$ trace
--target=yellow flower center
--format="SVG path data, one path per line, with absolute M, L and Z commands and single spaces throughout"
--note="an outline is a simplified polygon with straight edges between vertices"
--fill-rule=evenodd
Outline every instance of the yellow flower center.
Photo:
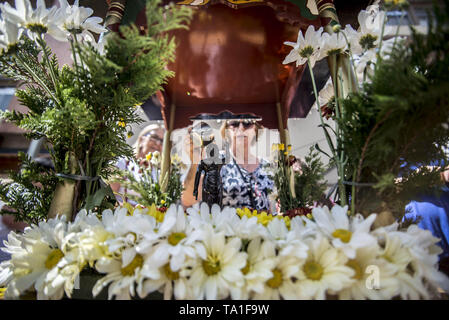
M 178 280 L 180 276 L 179 273 L 180 272 L 174 272 L 170 267 L 169 263 L 167 263 L 163 268 L 165 274 L 168 279 L 173 280 Z
M 282 271 L 276 268 L 272 270 L 273 276 L 273 277 L 266 281 L 267 286 L 268 286 L 271 288 L 275 289 L 279 288 L 282 284 L 283 280 L 283 276 Z
M 210 276 L 214 275 L 220 272 L 221 271 L 220 260 L 219 258 L 214 255 L 209 255 L 206 260 L 203 260 L 202 262 L 202 266 L 205 273 Z
M 168 241 L 172 246 L 176 246 L 180 241 L 186 237 L 186 234 L 181 232 L 179 233 L 173 233 L 168 237 Z
M 136 254 L 133 260 L 126 266 L 122 268 L 121 269 L 121 274 L 124 276 L 130 276 L 134 275 L 134 271 L 138 268 L 141 268 L 143 264 L 144 259 L 143 258 L 140 254 Z
M 342 241 L 342 242 L 347 243 L 351 240 L 352 234 L 353 233 L 349 231 L 344 229 L 336 229 L 332 234 L 333 237 L 338 238 Z
M 351 268 L 355 271 L 355 275 L 353 277 L 354 279 L 361 280 L 363 277 L 362 267 L 360 265 L 355 259 L 350 259 L 346 264 L 347 266 Z
M 248 274 L 250 270 L 250 263 L 248 259 L 247 262 L 244 268 L 241 269 L 241 270 L 244 275 Z
M 314 261 L 309 261 L 303 266 L 303 270 L 307 278 L 311 279 L 312 280 L 319 280 L 322 278 L 323 274 L 323 270 L 322 266 L 318 263 Z
M 47 258 L 45 262 L 45 267 L 50 270 L 51 269 L 53 269 L 64 256 L 63 252 L 59 249 L 55 249 L 51 251 Z

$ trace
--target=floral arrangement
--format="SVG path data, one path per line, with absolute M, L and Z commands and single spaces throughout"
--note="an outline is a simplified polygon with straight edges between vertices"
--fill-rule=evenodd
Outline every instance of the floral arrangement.
M 449 110 L 447 103 L 448 82 L 447 70 L 449 58 L 447 54 L 447 31 L 449 1 L 434 7 L 433 14 L 428 17 L 429 22 L 426 34 L 419 34 L 411 25 L 407 41 L 398 35 L 408 2 L 395 0 L 369 6 L 358 14 L 359 30 L 354 30 L 349 24 L 343 28 L 338 23 L 324 33 L 322 28 L 316 30 L 311 25 L 304 35 L 300 32 L 296 43 L 290 42 L 284 44 L 294 47 L 285 59 L 284 64 L 296 62 L 296 65 L 308 64 L 322 128 L 331 154 L 326 153 L 317 145 L 317 149 L 325 154 L 336 167 L 338 176 L 337 202 L 341 205 L 351 204 L 351 212 L 362 212 L 365 216 L 372 212 L 388 212 L 400 220 L 404 214 L 405 205 L 433 186 L 441 185 L 439 175 L 449 161 L 444 151 L 449 142 L 448 124 Z M 332 76 L 319 94 L 316 87 L 313 72 L 314 62 L 327 57 Z M 399 24 L 394 27 L 387 25 L 387 12 L 391 10 L 402 12 Z M 431 170 L 422 167 L 436 161 L 440 162 L 435 169 Z M 324 118 L 334 120 L 330 122 L 324 122 Z
M 234 209 L 227 207 L 221 210 L 218 205 L 209 206 L 203 203 L 189 208 L 185 213 L 181 206 L 171 205 L 160 222 L 145 209 L 135 209 L 132 213 L 120 206 L 115 211 L 105 210 L 100 214 L 81 210 L 73 222 L 67 222 L 64 218 L 52 219 L 27 228 L 23 234 L 10 233 L 4 251 L 11 254 L 11 259 L 0 264 L 0 285 L 6 286 L 5 298 L 11 299 L 18 298 L 29 290 L 35 290 L 38 299 L 59 299 L 73 294 L 76 280 L 84 268 L 91 267 L 101 275 L 92 290 L 94 297 L 107 288 L 109 299 L 143 298 L 154 292 L 161 292 L 165 299 L 323 299 L 329 298 L 348 299 L 428 299 L 438 295 L 438 288 L 449 290 L 449 279 L 437 270 L 438 254 L 442 251 L 436 246 L 437 240 L 429 232 L 412 225 L 406 230 L 398 230 L 398 224 L 372 230 L 371 226 L 376 217 L 375 213 L 365 219 L 360 215 L 348 216 L 346 207 L 334 206 L 330 212 L 326 206 L 313 208 L 313 220 L 297 216 L 291 219 L 288 226 L 283 219 L 275 218 L 265 224 L 260 224 L 257 217 L 239 216 Z
M 0 74 L 25 85 L 16 92 L 20 102 L 29 109 L 29 113 L 1 112 L 0 117 L 26 130 L 28 138 L 45 139 L 55 170 L 50 174 L 59 181 L 54 187 L 52 200 L 43 202 L 37 197 L 33 202 L 38 205 L 39 220 L 63 214 L 70 218 L 82 208 L 89 210 L 95 208 L 113 208 L 116 201 L 112 191 L 104 181 L 114 172 L 114 165 L 120 157 L 132 158 L 132 149 L 126 142 L 126 136 L 132 135 L 129 124 L 142 122 L 135 109 L 157 91 L 168 77 L 174 73 L 166 69 L 166 65 L 174 59 L 175 43 L 165 32 L 175 29 L 186 28 L 192 13 L 189 8 L 172 5 L 162 6 L 160 0 L 148 1 L 146 15 L 149 28 L 142 30 L 133 25 L 120 27 L 120 33 L 110 33 L 101 25 L 102 19 L 92 16 L 93 10 L 79 5 L 78 0 L 71 5 L 65 0 L 60 0 L 60 5 L 47 8 L 44 1 L 38 1 L 35 9 L 29 0 L 16 0 L 15 8 L 6 3 L 0 5 L 1 14 L 0 25 Z M 48 36 L 70 44 L 73 65 L 60 67 L 57 58 L 46 42 Z M 4 188 L 0 198 L 22 216 L 27 214 L 27 209 L 9 197 L 9 188 Z M 103 33 L 102 41 L 97 43 L 94 33 Z M 29 181 L 21 187 L 25 189 L 36 181 Z M 18 183 L 9 186 L 15 187 Z
M 283 143 L 272 145 L 272 149 L 275 153 L 274 158 L 275 160 L 272 169 L 274 172 L 274 180 L 276 188 L 276 199 L 279 205 L 279 210 L 284 216 L 307 215 L 311 214 L 311 208 L 319 203 L 324 201 L 325 197 L 324 192 L 326 188 L 326 183 L 324 180 L 324 167 L 319 157 L 318 152 L 311 148 L 308 155 L 302 161 L 291 154 L 291 145 L 288 145 L 286 149 Z
M 133 160 L 128 163 L 129 170 L 121 170 L 119 175 L 115 179 L 111 179 L 110 182 L 120 182 L 125 189 L 125 194 L 118 194 L 123 198 L 132 200 L 144 206 L 150 206 L 154 205 L 158 208 L 164 210 L 174 203 L 176 203 L 181 199 L 181 195 L 183 188 L 181 180 L 181 170 L 184 165 L 181 161 L 180 157 L 176 154 L 171 156 L 171 166 L 170 175 L 166 175 L 164 179 L 161 176 L 161 157 L 160 152 L 156 151 L 148 153 L 144 159 L 140 161 Z M 163 192 L 161 186 L 164 180 L 167 180 L 165 193 Z M 133 174 L 137 171 L 138 175 Z

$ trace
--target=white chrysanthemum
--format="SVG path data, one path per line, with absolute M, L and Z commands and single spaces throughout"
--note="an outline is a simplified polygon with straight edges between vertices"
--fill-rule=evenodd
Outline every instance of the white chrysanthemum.
M 300 299 L 317 299 L 321 300 L 326 298 L 326 293 L 335 294 L 354 283 L 353 277 L 355 272 L 346 265 L 347 261 L 347 257 L 339 250 L 331 246 L 326 237 L 318 236 L 316 239 L 308 240 L 309 248 L 309 254 L 307 259 L 302 266 L 298 274 L 299 284 L 298 282 Z
M 268 234 L 268 238 L 272 241 L 278 246 L 280 251 L 278 255 L 283 256 L 294 255 L 297 257 L 303 259 L 307 257 L 308 248 L 303 239 L 299 233 L 293 230 L 288 230 L 284 220 L 276 218 L 268 223 L 267 228 Z
M 434 289 L 439 287 L 449 293 L 449 278 L 438 270 L 438 262 L 439 260 L 438 255 L 443 251 L 437 244 L 440 240 L 433 236 L 429 230 L 424 230 L 415 225 L 410 225 L 406 232 L 397 231 L 395 232 L 391 232 L 390 235 L 394 235 L 400 238 L 403 245 L 407 247 L 412 257 L 411 265 L 415 273 L 415 277 L 424 278 L 428 284 L 435 288 Z
M 347 42 L 344 35 L 339 32 L 330 34 L 325 31 L 322 35 L 320 47 L 320 56 L 318 60 L 320 60 L 325 57 L 334 55 L 342 53 L 347 49 Z
M 247 240 L 251 240 L 260 237 L 267 237 L 267 230 L 262 224 L 258 223 L 257 217 L 251 217 L 249 218 L 246 216 L 239 217 L 235 210 L 227 219 L 227 225 L 231 231 L 230 232 L 231 235 L 236 236 L 242 239 Z
M 272 245 L 264 247 L 264 256 L 268 259 L 274 259 L 274 264 L 271 269 L 268 270 L 271 275 L 265 282 L 263 291 L 257 292 L 254 293 L 254 299 L 267 300 L 274 300 L 285 299 L 287 300 L 298 299 L 299 295 L 297 283 L 299 270 L 304 261 L 299 259 L 292 255 L 286 256 L 282 256 L 276 255 L 276 248 Z
M 232 209 L 228 208 L 223 209 L 223 215 L 219 205 L 213 204 L 210 209 L 206 202 L 201 202 L 201 204 L 197 203 L 191 207 L 187 209 L 188 219 L 189 224 L 195 229 L 200 229 L 205 226 L 208 225 L 212 226 L 217 232 L 223 231 L 226 235 L 231 235 L 233 231 L 228 224 L 228 219 L 229 215 L 232 211 Z
M 106 230 L 114 235 L 114 237 L 106 241 L 109 252 L 122 257 L 124 266 L 128 265 L 134 258 L 137 253 L 138 246 L 144 237 L 159 227 L 156 221 L 153 217 L 146 214 L 142 214 L 139 210 L 134 211 L 133 215 L 128 215 L 128 210 L 125 208 L 118 207 L 114 213 L 110 210 L 105 210 L 102 215 L 102 220 Z
M 82 265 L 88 264 L 92 267 L 94 266 L 94 262 L 102 257 L 110 255 L 106 243 L 107 240 L 113 238 L 113 234 L 109 232 L 105 229 L 103 224 L 94 213 L 88 214 L 86 210 L 81 210 L 77 215 L 73 223 L 69 223 L 68 230 L 68 234 L 65 238 L 62 247 L 72 255 L 77 257 L 78 262 Z
M 254 239 L 249 242 L 247 249 L 248 258 L 245 266 L 242 270 L 243 276 L 244 274 L 245 284 L 241 287 L 235 287 L 231 289 L 231 295 L 233 299 L 244 300 L 252 298 L 254 293 L 261 294 L 265 291 L 265 283 L 274 276 L 272 272 L 276 264 L 276 258 L 274 254 L 274 243 L 259 237 Z
M 232 287 L 241 287 L 244 283 L 244 278 L 241 270 L 246 266 L 247 254 L 240 251 L 241 247 L 241 239 L 233 237 L 227 240 L 223 232 L 217 233 L 210 227 L 205 227 L 205 234 L 203 243 L 196 247 L 198 257 L 195 261 L 189 283 L 193 291 L 193 295 L 195 299 L 201 299 L 205 298 L 209 300 L 218 299 L 224 299 L 228 297 Z
M 173 296 L 177 300 L 192 299 L 192 290 L 189 286 L 188 278 L 192 272 L 189 261 L 188 259 L 178 271 L 173 271 L 170 266 L 169 262 L 159 268 L 156 276 L 154 270 L 152 270 L 147 274 L 148 269 L 145 267 L 149 264 L 144 265 L 142 272 L 147 278 L 137 289 L 140 297 L 143 298 L 156 291 L 159 291 L 163 293 L 164 300 L 170 300 Z
M 158 267 L 169 263 L 172 271 L 179 271 L 185 262 L 186 257 L 194 258 L 196 253 L 193 244 L 202 238 L 203 230 L 192 230 L 192 226 L 187 224 L 186 217 L 182 206 L 171 205 L 165 214 L 164 220 L 158 228 L 157 232 L 144 234 L 144 238 L 137 248 L 138 252 L 148 253 L 152 251 L 150 258 L 148 260 L 148 264 Z
M 387 261 L 395 271 L 395 277 L 398 281 L 396 295 L 399 295 L 403 299 L 412 299 L 414 300 L 422 298 L 429 299 L 429 294 L 424 284 L 422 277 L 418 276 L 412 265 L 413 257 L 410 251 L 403 242 L 400 236 L 394 233 L 386 234 L 385 235 L 384 249 L 380 252 L 380 257 Z
M 330 213 L 328 207 L 315 207 L 312 212 L 316 225 L 321 232 L 331 239 L 334 247 L 341 248 L 346 255 L 351 259 L 355 258 L 355 253 L 356 249 L 374 245 L 376 243 L 376 239 L 370 234 L 370 228 L 376 217 L 375 213 L 365 219 L 360 215 L 356 215 L 350 219 L 347 214 L 348 206 L 342 207 L 338 205 L 334 205 L 331 211 Z
M 4 20 L 0 18 L 0 49 L 1 51 L 6 50 L 17 45 L 19 41 L 23 31 L 23 29 L 19 28 L 17 24 L 14 23 L 7 20 Z
M 100 33 L 105 32 L 108 30 L 101 25 L 103 19 L 99 17 L 91 17 L 94 11 L 90 8 L 79 6 L 79 0 L 75 0 L 73 5 L 68 4 L 67 0 L 59 0 L 60 4 L 57 14 L 61 24 L 61 28 L 68 34 L 75 34 L 78 40 L 81 40 L 91 42 L 94 37 L 91 33 Z
M 68 296 L 70 296 L 75 280 L 79 273 L 81 268 L 75 259 L 67 254 L 62 248 L 63 240 L 66 234 L 67 223 L 63 220 L 56 219 L 52 219 L 47 222 L 41 222 L 39 225 L 26 228 L 23 235 L 19 235 L 13 232 L 8 235 L 8 239 L 3 250 L 11 255 L 11 260 L 2 265 L 1 278 L 1 284 L 7 284 L 7 290 L 5 296 L 9 298 L 16 298 L 34 286 L 38 299 L 61 299 L 65 291 Z
M 375 246 L 363 248 L 357 250 L 355 259 L 351 259 L 346 262 L 346 265 L 353 269 L 355 273 L 353 278 L 355 282 L 350 286 L 342 290 L 338 293 L 339 299 L 347 300 L 350 299 L 362 300 L 367 299 L 373 300 L 386 299 L 392 299 L 397 293 L 398 280 L 395 277 L 395 270 L 383 259 L 379 259 L 380 248 L 377 244 Z
M 28 29 L 28 35 L 31 39 L 35 38 L 37 33 L 48 33 L 57 39 L 61 40 L 64 35 L 56 24 L 57 20 L 56 15 L 57 8 L 53 7 L 47 10 L 44 0 L 37 0 L 36 10 L 33 10 L 30 0 L 15 0 L 15 8 L 11 7 L 8 3 L 2 4 L 0 6 L 1 11 L 4 18 L 19 26 Z
M 109 258 L 105 257 L 101 258 L 96 262 L 95 267 L 98 272 L 107 274 L 106 276 L 97 281 L 92 290 L 93 296 L 97 296 L 108 284 L 108 299 L 112 299 L 114 297 L 118 300 L 130 300 L 132 296 L 136 296 L 136 283 L 140 292 L 145 278 L 142 272 L 142 267 L 146 258 L 146 257 L 139 254 L 135 254 L 133 259 L 125 265 L 120 258 Z
M 321 56 L 320 52 L 321 38 L 323 28 L 321 27 L 317 30 L 315 30 L 314 26 L 310 25 L 306 31 L 305 35 L 303 36 L 301 29 L 298 34 L 297 42 L 285 42 L 284 44 L 294 47 L 291 51 L 287 56 L 283 62 L 283 64 L 288 64 L 292 62 L 296 62 L 296 67 L 305 64 L 309 58 L 312 67 L 315 65 L 316 61 L 320 60 Z

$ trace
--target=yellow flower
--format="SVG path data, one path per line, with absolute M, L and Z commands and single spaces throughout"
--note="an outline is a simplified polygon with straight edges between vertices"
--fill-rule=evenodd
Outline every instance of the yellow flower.
M 127 210 L 129 215 L 133 215 L 133 213 L 135 209 L 135 207 L 133 207 L 130 203 L 126 202 L 123 203 L 123 208 L 124 206 Z
M 127 134 L 128 139 L 132 137 L 134 135 L 132 131 L 129 131 Z
M 160 204 L 165 204 L 167 202 L 164 200 L 159 201 L 162 203 Z
M 292 150 L 292 146 L 290 145 L 288 145 L 287 150 L 290 152 Z
M 0 288 L 0 300 L 4 298 L 4 294 L 6 290 L 6 288 Z
M 148 209 L 149 209 L 147 213 L 149 215 L 155 218 L 157 222 L 158 222 L 162 223 L 164 219 L 164 213 L 158 210 L 157 209 L 155 205 L 156 204 L 152 204 Z
M 309 213 L 305 216 L 309 219 L 312 219 L 313 217 L 311 213 Z
M 118 121 L 118 126 L 120 126 L 124 128 L 126 127 L 126 123 L 125 123 L 123 118 L 120 118 L 120 121 Z
M 152 153 L 150 151 L 146 156 L 146 160 L 150 161 L 152 157 Z
M 288 152 L 286 151 L 285 150 L 284 155 L 288 155 Z
M 280 151 L 284 151 L 285 147 L 286 146 L 282 143 L 280 144 L 279 145 L 279 149 Z

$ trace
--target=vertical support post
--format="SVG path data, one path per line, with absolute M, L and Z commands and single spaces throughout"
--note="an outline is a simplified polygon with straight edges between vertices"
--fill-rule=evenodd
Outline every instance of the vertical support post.
M 165 192 L 167 187 L 168 181 L 168 177 L 170 173 L 171 157 L 170 158 L 171 146 L 171 134 L 173 130 L 175 117 L 176 107 L 175 103 L 173 102 L 170 108 L 170 117 L 167 130 L 164 135 L 161 164 L 160 180 L 161 184 L 161 192 Z
M 280 142 L 284 144 L 286 144 L 286 133 L 284 128 L 282 114 L 281 105 L 279 101 L 276 104 L 276 108 L 278 121 L 278 125 L 280 136 Z

